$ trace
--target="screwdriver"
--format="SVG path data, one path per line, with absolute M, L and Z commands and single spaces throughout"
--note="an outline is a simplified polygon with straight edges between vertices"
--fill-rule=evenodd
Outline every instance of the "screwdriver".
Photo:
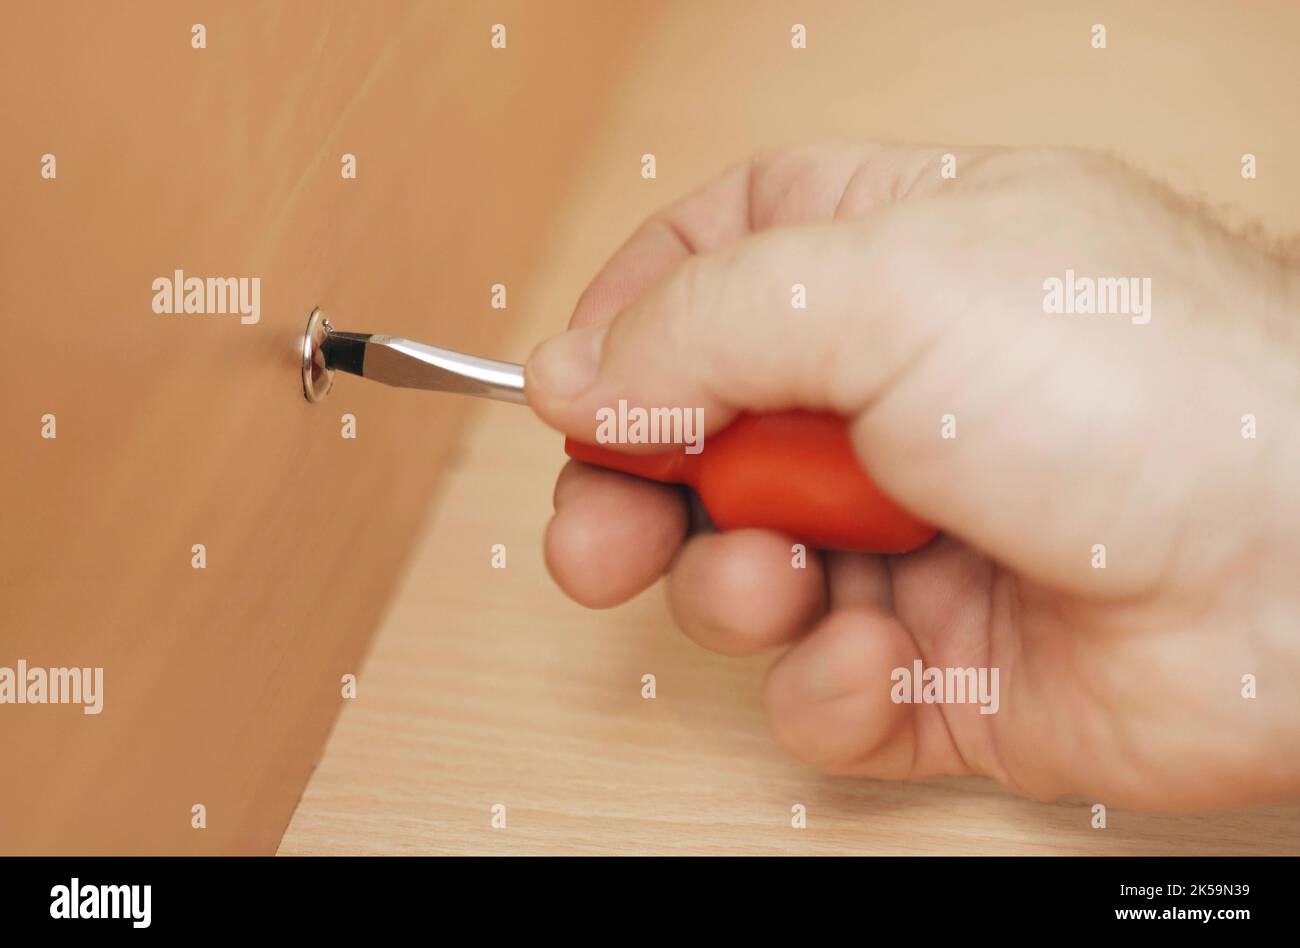
M 777 531 L 814 548 L 875 553 L 904 553 L 924 546 L 937 531 L 895 504 L 876 486 L 854 453 L 846 421 L 835 414 L 795 410 L 764 414 L 739 414 L 724 430 L 710 435 L 707 450 L 692 454 L 678 449 L 646 454 L 624 452 L 566 437 L 565 451 L 572 459 L 663 483 L 687 485 L 697 493 L 712 522 L 721 530 L 759 528 Z M 305 396 L 314 403 L 329 393 L 336 370 L 394 386 L 470 395 L 527 405 L 523 366 L 479 357 L 389 335 L 335 331 L 319 308 L 312 313 L 303 343 L 302 381 Z

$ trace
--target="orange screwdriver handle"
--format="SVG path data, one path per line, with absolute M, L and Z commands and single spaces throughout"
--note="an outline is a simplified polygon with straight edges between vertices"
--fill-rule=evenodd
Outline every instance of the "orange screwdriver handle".
M 706 438 L 701 453 L 688 455 L 680 445 L 663 453 L 633 454 L 567 439 L 564 450 L 573 459 L 662 482 L 690 485 L 698 493 L 713 523 L 721 529 L 762 528 L 777 531 L 816 548 L 879 553 L 904 553 L 920 547 L 933 537 L 937 531 L 894 504 L 870 479 L 853 450 L 845 420 L 833 414 L 793 411 L 761 415 L 740 414 L 727 428 Z

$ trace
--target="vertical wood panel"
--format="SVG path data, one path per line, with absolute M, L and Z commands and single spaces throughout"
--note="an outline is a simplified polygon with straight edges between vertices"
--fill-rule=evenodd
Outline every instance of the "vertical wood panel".
M 296 344 L 312 306 L 325 306 L 340 328 L 398 333 L 488 352 L 528 301 L 528 277 L 603 93 L 603 81 L 628 34 L 629 17 L 591 5 L 261 2 L 6 5 L 0 61 L 0 207 L 0 320 L 7 338 L 0 426 L 6 499 L 0 536 L 0 665 L 104 666 L 104 712 L 89 717 L 73 706 L 0 705 L 0 852 L 260 852 L 273 851 L 341 703 L 339 677 L 357 668 L 455 445 L 465 403 L 342 379 L 326 403 L 308 406 L 297 387 Z M 151 281 L 179 267 L 189 275 L 261 277 L 261 322 L 245 326 L 230 317 L 153 314 Z M 602 19 L 602 43 L 575 51 L 562 40 L 593 15 Z M 510 284 L 510 310 L 490 310 L 488 287 Z M 507 49 L 491 50 L 488 31 L 496 20 L 509 24 Z M 340 155 L 357 154 L 358 179 L 340 178 Z M 340 414 L 356 414 L 358 439 L 340 438 Z M 207 805 L 208 829 L 190 829 L 190 806 Z M 57 440 L 39 437 L 43 413 L 57 414 Z M 57 179 L 41 180 L 41 154 L 57 155 Z M 206 544 L 208 568 L 191 569 L 191 544 Z M 191 24 L 207 26 L 207 49 L 191 48 Z

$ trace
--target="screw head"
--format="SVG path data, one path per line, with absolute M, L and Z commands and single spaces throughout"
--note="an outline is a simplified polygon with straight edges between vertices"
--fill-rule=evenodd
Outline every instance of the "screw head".
M 320 308 L 315 308 L 310 315 L 302 344 L 302 385 L 305 398 L 314 403 L 321 401 L 329 392 L 333 384 L 334 371 L 327 366 L 323 346 L 332 329 L 328 319 Z

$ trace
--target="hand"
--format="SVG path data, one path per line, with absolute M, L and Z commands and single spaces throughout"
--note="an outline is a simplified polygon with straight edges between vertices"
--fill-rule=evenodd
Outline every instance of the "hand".
M 739 413 L 806 407 L 845 415 L 862 463 L 891 498 L 944 531 L 932 545 L 908 555 L 810 554 L 806 569 L 792 568 L 791 538 L 756 530 L 689 535 L 681 490 L 570 462 L 559 477 L 545 551 L 553 577 L 578 602 L 602 608 L 626 600 L 665 574 L 674 619 L 699 645 L 734 656 L 788 644 L 769 674 L 764 697 L 778 743 L 824 771 L 893 778 L 980 773 L 1042 800 L 1076 792 L 1117 807 L 1188 810 L 1300 794 L 1300 298 L 1294 266 L 1269 248 L 1227 232 L 1186 200 L 1106 157 L 1071 151 L 828 146 L 782 153 L 738 168 L 644 224 L 598 276 L 579 302 L 569 331 L 542 344 L 527 365 L 527 394 L 536 413 L 563 433 L 592 441 L 601 406 L 701 406 L 710 433 Z M 982 715 L 977 704 L 894 703 L 892 673 L 920 659 L 926 668 L 998 667 L 998 712 Z M 1126 314 L 1046 313 L 1049 281 L 1068 276 L 1150 278 L 1146 320 L 1135 296 Z M 792 285 L 806 286 L 807 309 L 792 308 Z M 956 178 L 939 174 L 945 152 L 956 156 Z M 1244 675 L 1257 679 L 1258 698 L 1243 697 Z

